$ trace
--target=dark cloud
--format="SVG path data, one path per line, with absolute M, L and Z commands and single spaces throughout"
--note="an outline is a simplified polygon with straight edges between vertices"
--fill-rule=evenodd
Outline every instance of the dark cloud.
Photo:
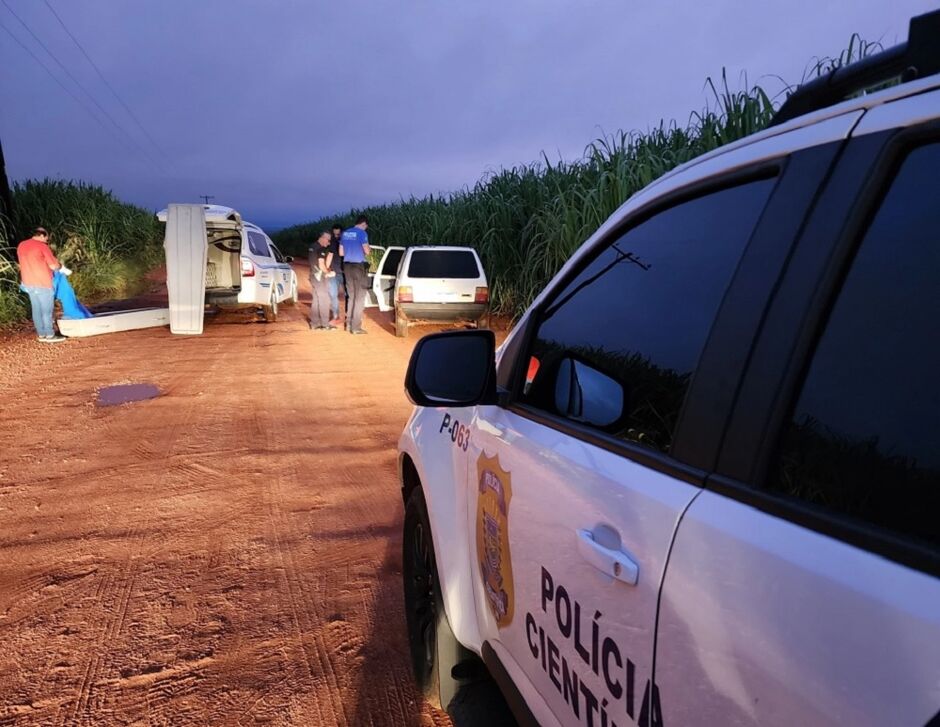
M 745 70 L 752 81 L 780 88 L 772 73 L 797 81 L 812 55 L 839 52 L 852 32 L 890 44 L 906 37 L 908 17 L 932 9 L 929 1 L 842 0 L 822 3 L 806 0 L 674 2 L 519 0 L 473 3 L 431 1 L 259 2 L 225 0 L 49 1 L 157 142 L 157 151 L 110 95 L 44 4 L 38 0 L 5 0 L 136 140 L 135 145 L 97 124 L 6 34 L 0 31 L 0 134 L 12 178 L 55 176 L 93 181 L 112 188 L 120 197 L 154 208 L 208 194 L 265 224 L 280 225 L 355 206 L 454 189 L 475 182 L 486 169 L 537 159 L 543 150 L 553 157 L 576 158 L 590 140 L 607 130 L 645 128 L 663 118 L 684 120 L 706 101 L 703 80 L 727 67 L 734 83 Z M 7 8 L 0 4 L 0 22 L 45 58 Z

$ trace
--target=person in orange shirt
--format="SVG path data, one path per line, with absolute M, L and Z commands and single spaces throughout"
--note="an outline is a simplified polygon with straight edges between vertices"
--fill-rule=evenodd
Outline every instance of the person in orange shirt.
M 68 339 L 56 333 L 53 322 L 54 297 L 53 278 L 53 271 L 62 267 L 48 245 L 48 233 L 43 227 L 37 227 L 34 231 L 32 237 L 19 243 L 17 247 L 17 256 L 20 268 L 21 289 L 29 295 L 32 309 L 32 319 L 40 342 L 60 342 Z

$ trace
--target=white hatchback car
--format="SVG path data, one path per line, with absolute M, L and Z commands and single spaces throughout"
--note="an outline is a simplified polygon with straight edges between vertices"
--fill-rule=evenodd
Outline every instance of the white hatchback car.
M 940 11 L 913 20 L 909 43 L 805 86 L 786 102 L 770 128 L 687 163 L 632 197 L 582 247 L 540 295 L 496 354 L 490 331 L 447 332 L 422 338 L 415 347 L 405 385 L 416 408 L 400 439 L 400 477 L 405 505 L 403 579 L 413 666 L 425 693 L 445 706 L 465 678 L 486 668 L 521 723 L 546 725 L 934 725 L 940 722 L 940 211 L 936 178 L 940 165 L 940 74 Z M 900 75 L 906 82 L 862 96 L 859 91 Z
M 487 319 L 489 312 L 489 290 L 483 266 L 476 251 L 468 247 L 438 246 L 417 246 L 413 247 L 389 247 L 385 249 L 376 272 L 373 277 L 372 290 L 381 311 L 395 311 L 396 336 L 406 337 L 409 326 L 419 321 L 467 321 L 479 324 Z

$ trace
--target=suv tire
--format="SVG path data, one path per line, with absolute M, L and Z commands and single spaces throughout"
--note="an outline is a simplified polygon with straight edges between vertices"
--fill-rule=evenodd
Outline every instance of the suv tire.
M 445 710 L 463 682 L 452 675 L 453 667 L 475 656 L 457 641 L 448 623 L 444 610 L 425 498 L 419 485 L 412 491 L 405 506 L 403 546 L 403 566 L 402 571 L 409 644 L 413 671 L 417 685 L 429 703 Z

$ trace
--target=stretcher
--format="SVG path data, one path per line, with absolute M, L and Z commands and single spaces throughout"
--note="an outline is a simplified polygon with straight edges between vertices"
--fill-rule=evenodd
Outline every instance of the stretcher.
M 60 333 L 67 337 L 84 337 L 116 332 L 170 325 L 170 312 L 168 308 L 145 308 L 136 310 L 107 312 L 97 314 L 89 318 L 79 319 L 61 319 L 57 321 Z

